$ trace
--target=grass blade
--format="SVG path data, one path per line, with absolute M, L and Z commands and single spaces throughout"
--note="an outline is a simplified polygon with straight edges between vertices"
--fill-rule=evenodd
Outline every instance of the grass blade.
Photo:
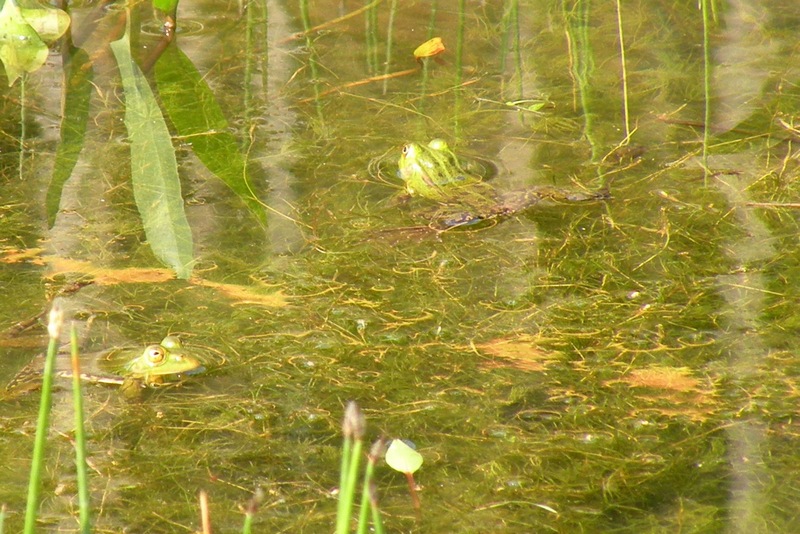
M 71 343 L 71 354 L 73 401 L 75 424 L 75 454 L 80 524 L 80 533 L 87 534 L 91 533 L 89 491 L 86 458 L 86 437 L 84 425 L 84 416 L 80 368 L 78 356 L 78 339 L 74 324 L 70 331 Z
M 42 390 L 30 473 L 24 529 L 24 534 L 33 534 L 36 530 L 36 522 L 39 506 L 39 495 L 41 487 L 41 478 L 44 461 L 45 448 L 49 429 L 49 420 L 52 396 L 51 396 L 56 357 L 58 350 L 58 344 L 60 332 L 63 322 L 63 314 L 56 301 L 51 310 L 49 319 L 48 330 L 50 337 L 43 375 Z

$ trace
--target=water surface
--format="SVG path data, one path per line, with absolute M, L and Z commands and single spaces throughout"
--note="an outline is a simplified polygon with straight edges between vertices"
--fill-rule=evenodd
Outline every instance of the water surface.
M 195 260 L 192 280 L 159 281 L 162 266 L 148 247 L 130 187 L 129 155 L 114 56 L 101 56 L 93 66 L 95 89 L 82 153 L 63 191 L 56 221 L 49 227 L 43 203 L 57 148 L 61 66 L 58 56 L 27 80 L 28 148 L 21 172 L 14 141 L 20 104 L 12 87 L 4 98 L 0 243 L 3 247 L 4 329 L 45 310 L 49 296 L 77 280 L 95 280 L 64 300 L 92 347 L 157 341 L 168 333 L 225 354 L 226 361 L 181 387 L 154 391 L 139 403 L 124 402 L 111 388 L 88 387 L 93 502 L 98 531 L 167 532 L 197 529 L 197 490 L 209 492 L 215 528 L 230 532 L 242 523 L 239 508 L 259 486 L 267 493 L 255 524 L 264 532 L 329 532 L 334 521 L 342 410 L 353 399 L 366 411 L 370 434 L 412 439 L 426 460 L 418 474 L 423 509 L 417 519 L 402 475 L 381 466 L 377 477 L 385 523 L 391 532 L 791 532 L 798 514 L 796 298 L 797 242 L 797 15 L 791 2 L 724 2 L 709 21 L 708 71 L 704 64 L 703 17 L 696 5 L 624 4 L 621 12 L 590 2 L 466 2 L 396 2 L 381 2 L 364 14 L 315 28 L 363 6 L 352 2 L 311 5 L 306 13 L 295 2 L 252 2 L 241 14 L 234 5 L 185 1 L 179 8 L 177 46 L 190 58 L 228 119 L 264 211 L 264 223 L 196 157 L 192 138 L 174 138 Z M 543 185 L 590 192 L 611 181 L 612 200 L 590 204 L 545 206 L 486 225 L 437 233 L 423 231 L 426 200 L 397 201 L 402 185 L 393 171 L 402 144 L 436 138 L 498 164 L 494 185 L 503 191 Z M 0 500 L 9 506 L 11 531 L 21 522 L 37 399 L 33 395 L 3 401 Z M 56 401 L 42 513 L 51 528 L 76 529 L 69 394 Z M 45 344 L 42 327 L 6 335 L 2 373 L 8 380 Z M 420 65 L 411 52 L 433 35 L 443 39 L 447 52 Z M 378 157 L 382 173 L 368 172 Z

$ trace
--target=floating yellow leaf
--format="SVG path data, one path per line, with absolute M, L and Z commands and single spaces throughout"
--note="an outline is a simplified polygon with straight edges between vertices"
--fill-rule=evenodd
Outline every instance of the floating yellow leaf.
M 512 365 L 521 369 L 531 371 L 543 371 L 546 367 L 546 363 L 554 358 L 553 354 L 545 351 L 536 345 L 530 336 L 522 336 L 514 338 L 502 338 L 493 340 L 476 346 L 487 353 L 498 358 L 509 360 Z
M 700 384 L 698 379 L 691 376 L 691 370 L 684 367 L 679 368 L 660 366 L 654 366 L 649 368 L 633 370 L 625 377 L 617 381 L 625 383 L 632 387 L 646 387 L 661 390 L 669 390 L 681 392 L 694 392 L 700 389 Z
M 77 273 L 90 276 L 97 285 L 114 285 L 122 283 L 155 283 L 168 281 L 175 278 L 174 271 L 162 268 L 134 268 L 116 269 L 99 267 L 86 261 L 76 260 L 54 256 L 46 256 L 45 260 L 51 269 L 50 277 L 65 273 Z
M 40 254 L 43 250 L 42 248 L 18 249 L 10 249 L 5 249 L 0 252 L 0 262 L 10 264 L 26 262 L 37 265 L 42 265 L 44 262 L 39 258 Z
M 282 291 L 278 290 L 271 293 L 261 293 L 250 287 L 239 285 L 213 282 L 197 277 L 191 277 L 190 282 L 196 285 L 215 289 L 229 298 L 239 301 L 243 304 L 252 304 L 270 307 L 282 307 L 287 305 L 288 301 L 287 297 Z
M 714 400 L 715 394 L 713 387 L 703 385 L 702 380 L 694 376 L 691 369 L 684 367 L 672 367 L 656 365 L 645 368 L 631 370 L 621 378 L 607 381 L 604 385 L 624 384 L 635 390 L 637 410 L 653 412 L 669 417 L 683 417 L 702 422 L 712 415 L 717 406 Z
M 50 277 L 60 274 L 75 273 L 89 277 L 96 285 L 112 285 L 126 283 L 161 283 L 176 279 L 174 270 L 163 268 L 134 268 L 116 269 L 99 267 L 87 261 L 77 260 L 55 256 L 46 256 L 42 258 L 50 268 Z M 263 284 L 259 287 L 213 282 L 194 275 L 189 281 L 193 285 L 213 289 L 240 304 L 250 304 L 271 307 L 282 307 L 288 305 L 288 297 L 280 290 L 275 290 L 270 286 Z
M 418 60 L 425 58 L 432 57 L 442 53 L 446 50 L 441 37 L 434 37 L 417 47 L 414 52 L 414 57 Z

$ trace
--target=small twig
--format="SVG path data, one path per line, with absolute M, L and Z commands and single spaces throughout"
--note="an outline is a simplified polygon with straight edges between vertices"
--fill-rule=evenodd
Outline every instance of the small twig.
M 307 35 L 349 19 L 358 15 L 370 9 L 384 0 L 374 0 L 373 2 L 347 14 L 325 22 L 302 32 L 298 32 L 278 42 L 278 44 L 284 44 L 302 38 Z
M 800 209 L 800 203 L 793 203 L 795 202 L 788 203 L 766 202 L 746 202 L 745 205 L 749 207 L 774 208 L 773 209 L 783 208 L 792 209 Z
M 299 103 L 307 103 L 321 97 L 347 89 L 379 81 L 383 81 L 394 78 L 410 75 L 418 71 L 418 67 L 406 70 L 374 76 L 351 82 L 326 90 L 318 95 L 300 100 Z
M 203 489 L 199 493 L 199 502 L 201 513 L 201 532 L 204 534 L 211 534 L 212 530 L 211 529 L 210 512 L 208 504 L 208 497 L 207 493 Z

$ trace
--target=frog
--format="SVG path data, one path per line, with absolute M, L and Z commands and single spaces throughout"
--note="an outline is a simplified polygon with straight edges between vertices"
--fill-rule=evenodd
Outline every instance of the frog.
M 83 356 L 83 359 L 96 363 L 98 371 L 82 372 L 79 378 L 87 382 L 121 386 L 123 394 L 127 397 L 135 396 L 138 390 L 180 380 L 185 375 L 197 374 L 206 370 L 199 359 L 188 353 L 177 336 L 167 335 L 160 343 L 147 345 L 144 350 L 128 347 L 118 347 Z M 37 357 L 17 374 L 5 389 L 19 394 L 39 387 L 43 357 Z M 64 368 L 63 364 L 57 366 L 56 375 L 63 378 L 72 378 L 72 371 Z M 57 357 L 60 363 L 69 360 L 69 353 L 60 353 Z
M 419 196 L 441 202 L 456 200 L 466 191 L 474 190 L 483 180 L 466 171 L 459 159 L 443 139 L 433 139 L 426 145 L 411 142 L 404 145 L 398 162 L 399 174 L 405 185 L 406 193 L 410 196 Z
M 464 225 L 512 215 L 525 210 L 543 201 L 564 202 L 578 202 L 609 199 L 610 195 L 607 189 L 596 192 L 572 192 L 550 187 L 534 187 L 517 191 L 501 192 L 470 170 L 443 139 L 433 139 L 427 145 L 411 142 L 403 146 L 398 162 L 398 174 L 404 184 L 406 194 L 411 197 L 416 196 L 435 201 L 443 207 L 435 216 L 439 219 L 434 223 L 445 228 Z
M 125 378 L 141 380 L 147 385 L 153 385 L 162 383 L 169 377 L 179 376 L 183 374 L 195 374 L 201 370 L 203 366 L 196 358 L 187 353 L 178 337 L 169 335 L 165 337 L 159 344 L 148 345 L 140 355 L 131 359 L 124 364 L 122 373 Z

